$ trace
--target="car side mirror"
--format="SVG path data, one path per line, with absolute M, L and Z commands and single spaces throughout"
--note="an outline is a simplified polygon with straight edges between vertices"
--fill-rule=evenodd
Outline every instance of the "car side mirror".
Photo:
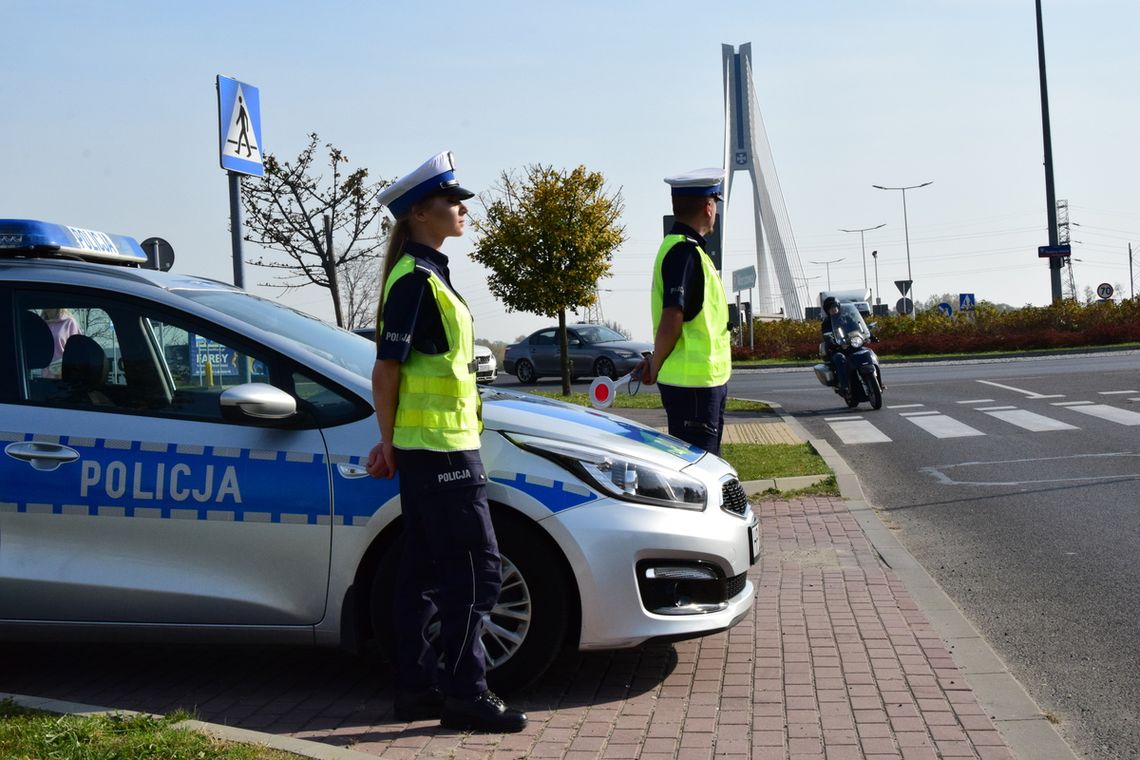
M 275 386 L 264 383 L 247 383 L 226 389 L 218 398 L 224 418 L 231 419 L 252 418 L 258 420 L 283 420 L 293 417 L 297 412 L 297 403 L 294 397 Z

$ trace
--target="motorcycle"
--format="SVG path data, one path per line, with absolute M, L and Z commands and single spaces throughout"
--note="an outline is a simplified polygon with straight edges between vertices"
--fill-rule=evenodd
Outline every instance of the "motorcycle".
M 820 355 L 825 361 L 812 367 L 820 383 L 833 389 L 843 397 L 847 406 L 854 409 L 860 402 L 869 402 L 872 408 L 878 410 L 882 407 L 884 389 L 878 357 L 868 344 L 877 340 L 866 323 L 853 304 L 845 303 L 840 305 L 840 313 L 833 318 L 831 331 L 824 333 L 820 348 Z M 846 375 L 845 387 L 841 387 L 836 376 L 836 364 Z

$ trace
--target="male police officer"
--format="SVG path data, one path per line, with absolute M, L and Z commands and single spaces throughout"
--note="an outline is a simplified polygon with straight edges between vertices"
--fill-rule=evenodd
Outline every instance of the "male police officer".
M 714 229 L 724 174 L 720 168 L 699 170 L 664 180 L 670 185 L 675 223 L 661 245 L 654 265 L 651 300 L 651 312 L 655 333 L 653 354 L 642 364 L 641 377 L 646 384 L 658 383 L 670 434 L 715 454 L 719 455 L 728 380 L 731 373 L 730 328 L 726 298 L 719 275 L 705 249 L 705 236 Z

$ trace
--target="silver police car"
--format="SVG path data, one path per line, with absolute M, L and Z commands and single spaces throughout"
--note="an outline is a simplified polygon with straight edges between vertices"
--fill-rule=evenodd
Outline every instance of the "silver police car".
M 139 244 L 126 236 L 26 220 L 0 221 L 0 638 L 259 640 L 362 648 L 370 640 L 384 641 L 390 627 L 389 598 L 401 536 L 397 482 L 368 478 L 362 462 L 378 434 L 368 385 L 375 345 L 363 338 L 221 282 L 149 268 Z M 483 640 L 496 688 L 511 689 L 536 679 L 562 649 L 630 648 L 655 637 L 686 638 L 726 629 L 748 613 L 755 593 L 746 573 L 759 554 L 758 523 L 728 463 L 659 432 L 612 415 L 484 386 L 482 454 L 503 561 L 502 597 L 486 622 Z

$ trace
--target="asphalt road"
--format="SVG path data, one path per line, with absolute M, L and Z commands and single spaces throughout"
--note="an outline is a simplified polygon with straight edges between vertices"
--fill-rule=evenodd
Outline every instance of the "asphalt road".
M 1092 758 L 1140 757 L 1140 494 L 1140 352 L 1016 360 L 884 366 L 884 407 L 874 412 L 865 404 L 851 411 L 807 369 L 788 371 L 736 370 L 729 387 L 733 396 L 776 401 L 817 437 L 828 440 L 858 474 L 865 493 L 905 545 L 966 613 L 1040 704 L 1060 719 L 1062 731 L 1074 746 Z

